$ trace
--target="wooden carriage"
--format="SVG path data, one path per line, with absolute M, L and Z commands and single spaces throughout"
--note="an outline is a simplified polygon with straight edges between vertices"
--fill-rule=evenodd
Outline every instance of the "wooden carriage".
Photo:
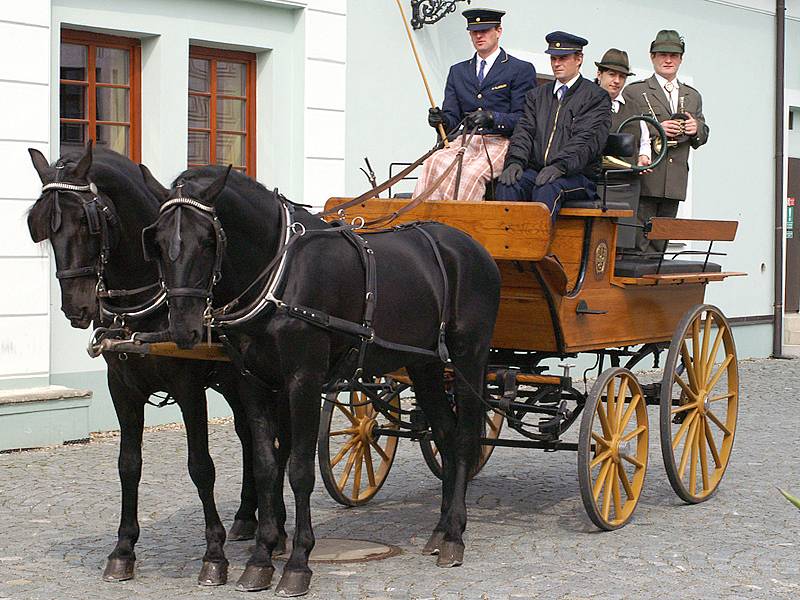
M 662 453 L 670 483 L 684 502 L 703 502 L 716 491 L 730 458 L 738 408 L 738 376 L 735 346 L 728 321 L 718 308 L 703 304 L 706 284 L 744 273 L 726 272 L 708 260 L 713 242 L 734 240 L 737 222 L 654 218 L 648 227 L 649 239 L 709 241 L 709 250 L 698 261 L 618 258 L 616 243 L 620 218 L 633 216 L 628 207 L 589 202 L 565 205 L 553 224 L 546 206 L 536 203 L 465 202 L 439 201 L 422 203 L 393 222 L 436 220 L 468 232 L 496 259 L 502 278 L 501 301 L 487 376 L 487 418 L 480 471 L 496 445 L 577 451 L 581 495 L 590 518 L 602 529 L 617 529 L 630 519 L 641 493 L 647 464 L 649 428 L 646 405 L 659 405 Z M 440 474 L 436 451 L 420 410 L 402 410 L 399 395 L 411 385 L 401 372 L 388 379 L 353 388 L 346 381 L 331 389 L 324 407 L 319 442 L 321 475 L 330 494 L 342 504 L 356 506 L 371 500 L 383 484 L 393 461 L 399 436 L 418 440 L 431 471 Z M 581 353 L 595 354 L 598 376 L 591 390 L 578 391 L 567 367 L 559 374 L 550 374 L 541 361 L 573 357 Z M 348 222 L 358 217 L 368 220 L 398 211 L 408 200 L 372 199 L 343 211 L 338 217 Z M 663 350 L 668 350 L 661 381 L 642 386 L 629 368 L 650 356 L 657 367 Z M 562 440 L 562 436 L 580 416 L 581 424 L 577 443 Z M 504 420 L 521 435 L 501 438 Z M 331 198 L 326 211 L 347 202 L 347 198 Z M 537 424 L 524 420 L 531 415 L 540 417 Z M 349 401 L 341 402 L 342 392 L 350 392 Z M 602 369 L 607 358 L 612 367 Z

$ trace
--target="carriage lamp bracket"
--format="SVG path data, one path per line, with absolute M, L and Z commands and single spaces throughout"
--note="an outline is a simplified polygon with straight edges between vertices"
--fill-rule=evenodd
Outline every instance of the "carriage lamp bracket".
M 456 3 L 464 1 L 469 5 L 472 0 L 411 0 L 412 17 L 410 23 L 413 29 L 417 30 L 422 29 L 424 25 L 431 25 L 436 23 L 449 14 L 456 11 Z

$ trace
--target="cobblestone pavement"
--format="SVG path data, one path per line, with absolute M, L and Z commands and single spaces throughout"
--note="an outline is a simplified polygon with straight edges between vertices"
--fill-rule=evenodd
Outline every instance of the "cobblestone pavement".
M 696 507 L 684 505 L 672 492 L 660 461 L 657 434 L 651 437 L 650 462 L 645 491 L 632 523 L 613 533 L 598 533 L 585 515 L 579 495 L 574 454 L 499 448 L 469 490 L 466 564 L 462 568 L 437 569 L 434 558 L 418 554 L 436 520 L 440 484 L 426 469 L 417 446 L 403 439 L 389 480 L 372 503 L 358 509 L 344 509 L 329 499 L 319 478 L 313 500 L 316 537 L 344 537 L 372 540 L 399 546 L 404 552 L 387 560 L 364 563 L 316 564 L 310 599 L 513 599 L 648 598 L 796 598 L 800 593 L 800 513 L 779 495 L 776 485 L 800 492 L 799 392 L 800 361 L 742 361 L 742 403 L 733 460 L 717 496 Z M 0 455 L 0 599 L 244 598 L 231 583 L 221 588 L 200 588 L 195 583 L 203 550 L 202 511 L 185 468 L 185 444 L 181 430 L 147 432 L 140 506 L 141 526 L 136 580 L 117 584 L 103 583 L 100 578 L 105 558 L 115 542 L 119 498 L 116 459 L 118 438 L 98 439 L 90 444 Z M 217 496 L 224 522 L 230 524 L 238 499 L 239 449 L 232 425 L 212 425 L 211 434 L 218 475 Z M 242 571 L 250 542 L 228 543 L 232 583 Z M 651 424 L 656 422 L 656 410 L 650 409 Z M 253 597 L 273 597 L 272 590 Z

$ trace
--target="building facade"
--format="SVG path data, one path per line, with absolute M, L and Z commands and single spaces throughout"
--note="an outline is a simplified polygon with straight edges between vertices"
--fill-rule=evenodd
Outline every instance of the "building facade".
M 85 355 L 88 332 L 72 329 L 60 311 L 60 295 L 47 245 L 31 243 L 25 222 L 26 212 L 39 193 L 39 182 L 25 150 L 34 146 L 54 161 L 65 150 L 82 146 L 89 139 L 144 162 L 164 184 L 192 164 L 229 163 L 296 200 L 319 206 L 330 196 L 357 194 L 368 186 L 359 169 L 367 155 L 381 180 L 392 162 L 412 161 L 433 141 L 424 117 L 428 106 L 394 0 L 33 0 L 7 3 L 0 18 L 0 53 L 13 59 L 0 62 L 0 156 L 6 176 L 0 199 L 0 276 L 6 285 L 0 297 L 0 390 L 60 385 L 94 391 L 86 425 L 90 431 L 116 428 L 102 361 Z M 677 0 L 667 5 L 650 0 L 610 0 L 600 5 L 572 0 L 549 6 L 520 0 L 489 0 L 483 4 L 508 10 L 502 44 L 509 53 L 533 61 L 540 74 L 550 74 L 543 36 L 552 29 L 570 30 L 589 38 L 583 75 L 594 76 L 593 64 L 609 46 L 627 49 L 636 73 L 646 77 L 651 69 L 646 48 L 658 29 L 675 27 L 686 38 L 687 50 L 680 77 L 702 91 L 711 140 L 693 156 L 690 199 L 681 210 L 689 217 L 740 220 L 737 243 L 725 245 L 724 267 L 750 274 L 709 288 L 708 300 L 740 320 L 736 333 L 740 356 L 769 356 L 773 323 L 773 207 L 774 1 Z M 413 33 L 435 96 L 440 103 L 448 67 L 473 52 L 458 11 Z M 800 0 L 789 0 L 786 27 L 787 154 L 800 159 L 800 118 L 788 120 L 800 104 Z M 178 420 L 177 410 L 148 411 L 148 423 Z M 214 397 L 211 412 L 226 414 L 224 404 Z

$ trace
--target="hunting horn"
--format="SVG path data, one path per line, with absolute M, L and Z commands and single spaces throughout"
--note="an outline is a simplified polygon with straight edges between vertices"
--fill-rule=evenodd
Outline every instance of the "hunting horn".
M 422 79 L 431 107 L 435 109 L 436 105 L 433 97 L 419 57 L 413 37 L 403 8 L 400 0 L 395 0 L 401 15 L 404 26 Z M 444 143 L 445 147 L 450 147 L 444 127 L 441 123 L 438 127 L 438 131 L 441 136 Z
M 661 153 L 661 147 L 662 141 L 660 137 L 652 138 L 652 148 L 653 152 L 657 155 Z M 651 104 L 648 96 L 646 92 L 643 92 L 642 95 L 647 105 L 651 115 L 653 119 L 658 120 L 654 110 Z M 677 147 L 679 141 L 675 140 L 667 140 L 667 147 L 670 148 Z

